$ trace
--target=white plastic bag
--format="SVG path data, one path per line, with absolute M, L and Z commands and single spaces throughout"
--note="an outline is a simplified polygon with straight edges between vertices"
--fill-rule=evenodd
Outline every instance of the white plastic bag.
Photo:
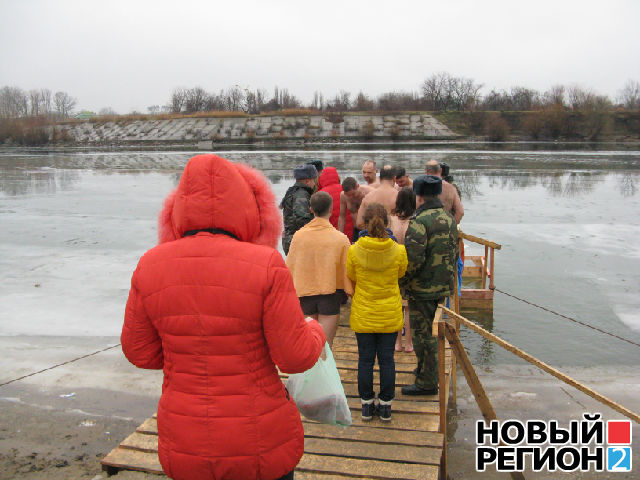
M 294 400 L 299 410 L 306 418 L 333 425 L 348 426 L 352 423 L 351 414 L 333 355 L 327 342 L 324 348 L 326 355 L 326 360 L 319 358 L 316 364 L 310 369 L 302 373 L 290 375 L 286 383 L 286 388 Z

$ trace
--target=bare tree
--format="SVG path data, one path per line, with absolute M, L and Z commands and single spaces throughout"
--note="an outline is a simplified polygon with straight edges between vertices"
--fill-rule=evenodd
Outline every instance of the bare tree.
M 324 98 L 322 93 L 318 91 L 314 91 L 314 94 L 312 102 L 310 106 L 310 108 L 322 111 L 323 109 L 324 111 L 325 105 Z
M 535 90 L 517 86 L 511 88 L 510 96 L 512 107 L 510 109 L 520 111 L 529 111 L 539 106 L 541 102 L 539 92 Z
M 187 90 L 183 88 L 175 88 L 172 93 L 169 106 L 172 113 L 178 113 L 182 112 L 185 106 L 186 99 L 187 95 Z
M 260 113 L 263 109 L 266 102 L 267 94 L 266 90 L 262 89 L 257 89 L 256 92 L 256 101 L 258 110 Z
M 29 112 L 31 116 L 38 116 L 42 114 L 41 109 L 41 98 L 39 90 L 34 89 L 29 91 L 29 102 L 30 112 Z
M 482 105 L 485 110 L 498 111 L 502 111 L 511 110 L 511 99 L 509 95 L 506 91 L 498 91 L 494 89 L 483 97 Z
M 482 85 L 475 84 L 474 80 L 461 77 L 454 77 L 446 72 L 439 72 L 426 79 L 422 85 L 422 92 L 426 107 L 435 110 L 465 110 L 472 109 L 478 103 L 480 90 Z
M 43 111 L 42 113 L 48 115 L 52 114 L 52 95 L 50 89 L 40 89 L 40 97 L 41 107 Z
M 412 110 L 417 108 L 417 106 L 420 102 L 418 96 L 412 93 L 402 92 L 387 92 L 378 96 L 376 102 L 379 109 L 385 111 L 391 111 Z
M 632 80 L 628 80 L 618 94 L 618 99 L 621 104 L 626 108 L 631 110 L 635 110 L 640 109 L 640 82 Z
M 298 108 L 301 106 L 301 102 L 294 95 L 289 93 L 288 89 L 280 89 L 280 96 L 279 103 L 283 109 L 289 109 Z
M 596 94 L 590 90 L 581 87 L 581 86 L 575 84 L 570 86 L 566 89 L 568 101 L 568 106 L 575 110 L 579 110 L 584 109 L 594 103 L 596 98 Z
M 476 84 L 472 79 L 458 78 L 452 82 L 452 101 L 455 108 L 460 111 L 472 110 L 478 102 L 479 98 L 479 92 L 482 87 L 482 84 Z
M 205 107 L 209 94 L 201 87 L 195 87 L 186 91 L 185 107 L 186 113 L 192 113 L 206 110 Z
M 333 100 L 330 100 L 327 104 L 327 109 L 331 111 L 348 111 L 351 105 L 350 98 L 350 93 L 343 90 L 341 90 L 336 95 Z
M 55 109 L 57 114 L 61 117 L 68 117 L 72 112 L 77 102 L 75 98 L 71 97 L 68 93 L 60 91 L 55 93 L 54 98 Z
M 357 111 L 370 111 L 374 109 L 374 101 L 372 100 L 366 95 L 361 91 L 360 91 L 357 96 L 354 102 L 353 108 Z
M 612 106 L 611 102 L 607 96 L 598 95 L 591 93 L 580 109 L 584 112 L 585 120 L 586 134 L 588 139 L 592 141 L 598 140 L 599 138 L 610 130 L 612 123 L 610 112 Z
M 23 90 L 17 87 L 12 87 L 4 86 L 0 91 L 0 117 L 11 118 L 26 116 L 28 112 L 28 103 L 27 96 Z
M 450 87 L 451 76 L 446 72 L 440 72 L 432 75 L 423 82 L 422 87 L 423 96 L 428 108 L 434 110 L 446 110 L 449 103 Z
M 105 107 L 101 109 L 100 109 L 98 113 L 99 116 L 113 116 L 117 115 L 117 113 L 113 108 L 109 107 Z
M 224 97 L 224 92 L 222 89 L 218 95 L 214 94 L 209 94 L 207 95 L 204 107 L 204 111 L 222 111 L 226 109 Z
M 272 98 L 267 102 L 264 105 L 264 110 L 267 111 L 276 111 L 281 109 L 279 90 L 277 86 L 274 89 L 274 93 Z
M 159 113 L 161 108 L 159 105 L 151 105 L 153 106 L 148 106 L 147 109 L 148 113 L 152 115 L 155 115 Z
M 32 116 L 40 116 L 49 115 L 51 112 L 51 91 L 47 89 L 34 89 L 29 91 L 28 98 L 29 96 L 29 114 Z
M 243 111 L 245 107 L 245 92 L 239 85 L 235 85 L 232 87 L 228 88 L 225 93 L 225 97 L 226 109 L 230 111 Z
M 553 85 L 549 90 L 544 93 L 544 101 L 549 105 L 565 106 L 565 87 L 562 85 Z
M 258 114 L 262 109 L 264 105 L 265 101 L 266 93 L 264 90 L 258 89 L 254 92 L 247 89 L 245 99 L 245 112 L 252 114 Z

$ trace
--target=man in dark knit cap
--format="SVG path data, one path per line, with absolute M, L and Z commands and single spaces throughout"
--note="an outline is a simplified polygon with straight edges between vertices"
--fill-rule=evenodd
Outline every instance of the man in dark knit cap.
M 445 162 L 440 162 L 441 172 L 441 178 L 445 181 L 452 185 L 456 190 L 460 199 L 462 199 L 461 191 L 457 185 L 454 181 L 454 177 L 450 173 L 450 166 Z
M 464 209 L 459 196 L 456 190 L 452 185 L 445 181 L 442 181 L 442 191 L 439 197 L 442 202 L 445 209 L 448 212 L 453 216 L 458 225 L 464 215 Z M 433 159 L 427 162 L 426 167 L 426 172 L 427 176 L 432 175 L 442 178 L 442 169 L 440 163 Z
M 316 189 L 318 173 L 313 164 L 303 164 L 295 167 L 293 171 L 294 179 L 296 180 L 295 184 L 288 189 L 279 207 L 283 210 L 284 229 L 282 241 L 283 250 L 286 256 L 288 253 L 290 244 L 294 233 L 313 219 L 313 215 L 310 210 L 310 198 Z
M 323 162 L 320 160 L 315 159 L 307 162 L 307 164 L 310 164 L 314 166 L 315 167 L 318 174 L 319 176 L 320 174 L 324 168 Z
M 416 210 L 414 218 L 410 221 L 405 238 L 405 246 L 408 258 L 408 266 L 406 274 L 400 283 L 405 287 L 409 300 L 410 321 L 412 329 L 413 343 L 418 365 L 414 384 L 402 387 L 402 394 L 407 395 L 435 395 L 438 391 L 437 339 L 431 335 L 432 325 L 437 306 L 454 292 L 454 274 L 458 253 L 458 238 L 457 225 L 454 219 L 444 208 L 438 196 L 442 193 L 442 178 L 432 175 L 422 175 L 413 180 L 413 190 L 416 195 Z

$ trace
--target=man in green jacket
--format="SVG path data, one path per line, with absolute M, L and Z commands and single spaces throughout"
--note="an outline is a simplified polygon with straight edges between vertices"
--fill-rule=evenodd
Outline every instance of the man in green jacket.
M 293 174 L 296 181 L 293 186 L 289 187 L 282 200 L 280 207 L 283 211 L 284 230 L 282 241 L 283 251 L 287 256 L 294 233 L 313 219 L 313 215 L 310 209 L 310 198 L 316 189 L 318 173 L 314 165 L 310 164 L 304 164 L 294 167 Z
M 402 282 L 408 296 L 413 342 L 418 364 L 415 383 L 401 388 L 404 395 L 435 395 L 438 391 L 437 339 L 431 333 L 433 320 L 438 305 L 454 292 L 454 273 L 456 266 L 458 243 L 457 225 L 454 219 L 444 208 L 438 197 L 442 190 L 442 179 L 432 175 L 424 175 L 414 179 L 413 188 L 416 198 L 417 210 L 409 224 L 405 238 L 405 243 L 408 259 L 407 272 Z

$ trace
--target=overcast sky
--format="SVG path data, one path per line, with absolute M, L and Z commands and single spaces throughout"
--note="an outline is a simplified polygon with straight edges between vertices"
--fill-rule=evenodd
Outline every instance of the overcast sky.
M 167 104 L 173 88 L 201 86 L 211 93 L 235 85 L 272 92 L 275 85 L 286 89 L 306 103 L 317 89 L 330 99 L 341 89 L 356 95 L 359 90 L 372 96 L 391 90 L 418 91 L 425 78 L 439 71 L 474 79 L 488 90 L 523 86 L 543 91 L 556 84 L 577 85 L 614 98 L 628 80 L 640 80 L 640 0 L 572 1 L 463 0 L 435 1 L 320 0 L 315 2 L 279 0 L 178 1 L 150 0 L 0 0 L 0 86 L 16 86 L 26 90 L 37 88 L 65 91 L 78 99 L 76 110 L 110 107 L 123 114 L 135 110 L 145 113 L 150 105 Z

